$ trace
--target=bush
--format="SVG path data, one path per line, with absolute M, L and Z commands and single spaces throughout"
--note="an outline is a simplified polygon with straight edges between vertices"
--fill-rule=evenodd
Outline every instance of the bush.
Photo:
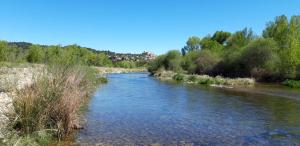
M 252 76 L 259 80 L 262 80 L 271 76 L 273 76 L 278 73 L 279 73 L 279 69 L 278 64 L 280 64 L 280 62 L 279 58 L 276 53 L 278 51 L 278 47 L 275 41 L 271 39 L 257 39 L 249 44 L 243 51 L 239 60 L 240 62 L 243 66 L 243 71 L 246 75 L 247 76 Z
M 41 63 L 45 61 L 45 54 L 43 48 L 37 45 L 34 45 L 30 46 L 27 56 L 27 61 L 31 63 Z
M 148 67 L 148 71 L 153 74 L 158 70 L 161 68 L 165 68 L 164 69 L 173 71 L 177 72 L 181 72 L 182 70 L 181 65 L 182 61 L 182 57 L 180 52 L 175 50 L 171 50 L 173 51 L 169 51 L 167 54 L 158 56 L 156 59 L 150 62 Z
M 96 74 L 95 70 L 86 67 L 74 66 L 49 66 L 48 70 L 43 75 L 37 79 L 35 83 L 18 91 L 16 96 L 13 100 L 13 104 L 17 115 L 14 124 L 15 129 L 18 130 L 21 135 L 29 135 L 39 131 L 45 131 L 52 134 L 59 139 L 66 136 L 68 134 L 75 128 L 79 128 L 78 113 L 80 107 L 95 88 L 97 84 Z
M 181 53 L 179 51 L 175 50 L 172 50 L 170 51 L 166 54 L 164 67 L 168 70 L 169 70 L 173 71 L 178 72 L 182 70 L 181 65 Z
M 298 80 L 285 80 L 283 83 L 284 85 L 292 88 L 300 88 L 300 81 Z
M 198 51 L 191 51 L 184 56 L 183 59 L 182 64 L 182 68 L 187 71 L 187 72 L 191 74 L 195 74 L 196 72 L 197 67 L 196 63 L 197 57 L 198 59 L 201 54 L 201 51 L 197 50 Z
M 164 68 L 165 57 L 166 57 L 165 55 L 161 55 L 157 57 L 155 59 L 149 63 L 148 67 L 148 71 L 152 74 L 153 74 L 161 68 Z
M 97 83 L 101 84 L 108 83 L 108 79 L 105 77 L 98 77 L 97 79 Z
M 183 81 L 184 79 L 184 75 L 178 73 L 176 74 L 172 77 L 175 81 Z
M 199 74 L 211 74 L 212 72 L 212 71 L 217 64 L 220 60 L 218 56 L 213 54 L 211 51 L 205 50 L 206 51 L 201 51 L 201 52 L 198 57 L 196 61 L 196 73 Z
M 196 82 L 197 78 L 196 75 L 192 75 L 190 76 L 189 76 L 187 80 L 190 82 Z
M 198 84 L 207 85 L 215 84 L 214 83 L 214 79 L 210 78 L 199 78 L 198 80 Z

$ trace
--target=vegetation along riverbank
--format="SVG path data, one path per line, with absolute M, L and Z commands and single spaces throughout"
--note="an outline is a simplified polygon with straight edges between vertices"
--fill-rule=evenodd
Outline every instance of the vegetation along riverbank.
M 28 43 L 10 43 L 2 40 L 0 43 L 0 98 L 0 144 L 7 145 L 46 145 L 53 140 L 59 140 L 65 138 L 75 129 L 82 128 L 79 123 L 80 109 L 86 102 L 99 84 L 108 82 L 104 74 L 113 73 L 142 72 L 146 71 L 145 66 L 147 63 L 147 54 L 137 55 L 124 54 L 134 59 L 122 59 L 114 60 L 115 57 L 123 54 L 117 54 L 112 58 L 102 52 L 95 51 L 91 49 L 82 47 L 75 45 L 63 46 L 54 46 L 36 45 Z
M 176 80 L 197 80 L 201 84 L 228 84 L 224 79 L 235 78 L 252 78 L 259 82 L 279 82 L 287 86 L 294 88 L 299 88 L 300 70 L 300 22 L 299 24 L 300 16 L 293 16 L 289 19 L 283 15 L 275 18 L 275 20 L 268 23 L 261 36 L 255 35 L 251 29 L 246 28 L 242 30 L 232 33 L 224 31 L 217 31 L 212 35 L 207 35 L 201 39 L 196 36 L 190 37 L 181 51 L 176 50 L 172 50 L 164 54 L 159 56 L 149 64 L 148 70 L 153 74 L 158 74 L 163 70 L 175 72 L 179 74 L 168 76 L 164 75 L 159 78 L 172 78 Z M 204 77 L 196 76 L 191 75 L 209 75 Z M 244 80 L 237 79 L 238 82 L 244 83 Z M 249 84 L 247 81 L 245 84 Z
M 79 122 L 80 108 L 82 107 L 99 84 L 106 82 L 108 81 L 100 75 L 100 71 L 89 65 L 86 56 L 82 55 L 85 49 L 77 47 L 72 47 L 68 49 L 57 48 L 53 50 L 49 48 L 47 55 L 52 54 L 50 58 L 40 60 L 42 55 L 39 53 L 32 53 L 16 52 L 11 48 L 5 42 L 1 42 L 0 49 L 1 55 L 6 52 L 11 56 L 1 63 L 1 92 L 0 105 L 1 111 L 0 115 L 1 119 L 0 144 L 7 145 L 46 145 L 52 140 L 58 140 L 67 136 L 75 129 L 81 128 Z M 38 50 L 36 45 L 33 50 Z M 31 64 L 33 63 L 41 63 L 39 64 Z

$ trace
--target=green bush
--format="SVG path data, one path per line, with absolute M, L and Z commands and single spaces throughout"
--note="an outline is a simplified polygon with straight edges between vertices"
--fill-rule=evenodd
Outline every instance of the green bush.
M 108 79 L 105 77 L 98 77 L 97 79 L 97 83 L 101 84 L 108 83 Z
M 207 85 L 215 84 L 214 83 L 214 79 L 210 78 L 199 78 L 198 80 L 198 84 Z
M 197 78 L 195 75 L 190 75 L 192 76 L 189 76 L 187 80 L 190 82 L 196 82 Z
M 285 80 L 283 83 L 284 85 L 292 88 L 300 88 L 300 80 Z
M 184 75 L 178 73 L 176 74 L 172 77 L 175 81 L 183 81 L 184 79 Z

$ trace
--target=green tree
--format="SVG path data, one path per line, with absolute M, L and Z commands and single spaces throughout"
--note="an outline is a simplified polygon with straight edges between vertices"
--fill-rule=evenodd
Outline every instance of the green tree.
M 219 63 L 220 59 L 219 57 L 210 51 L 208 50 L 202 50 L 199 54 L 198 58 L 196 60 L 196 73 L 199 74 L 211 74 L 215 66 Z
M 215 40 L 216 41 L 220 44 L 224 45 L 227 41 L 228 39 L 231 35 L 231 33 L 229 32 L 222 31 L 219 31 L 215 32 L 212 38 L 212 40 Z
M 276 17 L 274 22 L 272 22 L 272 21 L 268 23 L 266 28 L 263 32 L 263 37 L 266 38 L 273 38 L 278 44 L 280 48 L 288 48 L 287 41 L 288 43 L 288 41 L 289 23 L 287 17 L 284 15 Z
M 45 58 L 45 54 L 43 48 L 37 45 L 33 45 L 29 47 L 29 50 L 27 56 L 27 61 L 31 63 L 41 63 L 43 62 Z
M 182 62 L 181 53 L 179 51 L 175 50 L 173 50 L 169 51 L 166 55 L 165 62 L 165 67 L 166 69 L 176 71 L 176 72 L 181 71 L 182 67 L 181 69 L 181 60 Z
M 244 65 L 243 66 L 243 70 L 239 72 L 245 73 L 247 77 L 248 76 L 252 76 L 259 80 L 265 80 L 265 79 L 269 80 L 277 76 L 279 72 L 279 68 L 278 64 L 280 64 L 280 60 L 277 54 L 279 48 L 278 47 L 277 43 L 272 39 L 266 39 L 260 38 L 250 43 L 243 51 L 239 60 L 240 64 Z
M 238 31 L 231 35 L 232 36 L 228 38 L 227 46 L 225 47 L 232 49 L 237 50 L 235 49 L 240 49 L 248 44 L 249 44 L 249 42 L 255 39 L 255 37 L 253 31 L 250 29 L 246 28 L 240 31 Z
M 194 51 L 189 52 L 183 57 L 182 61 L 183 59 L 182 64 L 182 68 L 187 71 L 189 72 L 187 73 L 194 74 L 195 74 L 197 69 L 197 64 L 196 66 L 197 57 L 198 59 L 201 54 L 201 50 L 196 50 Z
M 223 46 L 223 45 L 218 42 L 210 37 L 211 36 L 207 36 L 203 38 L 200 43 L 201 45 L 201 49 L 204 50 L 209 50 L 217 54 L 220 54 L 224 47 Z
M 189 40 L 186 42 L 186 46 L 181 49 L 183 50 L 181 50 L 183 55 L 184 55 L 188 52 L 201 49 L 201 40 L 200 38 L 196 36 L 193 36 L 187 39 Z

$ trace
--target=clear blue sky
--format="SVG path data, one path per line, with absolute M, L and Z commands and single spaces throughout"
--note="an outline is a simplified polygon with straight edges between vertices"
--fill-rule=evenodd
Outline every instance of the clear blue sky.
M 0 39 L 11 41 L 24 41 L 41 44 L 59 44 L 63 45 L 76 44 L 101 50 L 109 50 L 117 52 L 124 52 L 139 53 L 145 50 L 158 54 L 163 53 L 171 49 L 179 49 L 183 47 L 188 37 L 194 35 L 202 37 L 217 30 L 224 30 L 232 32 L 239 30 L 245 27 L 250 27 L 259 35 L 264 28 L 267 21 L 273 20 L 275 16 L 284 14 L 288 16 L 295 15 L 300 15 L 300 0 L 0 0 Z

